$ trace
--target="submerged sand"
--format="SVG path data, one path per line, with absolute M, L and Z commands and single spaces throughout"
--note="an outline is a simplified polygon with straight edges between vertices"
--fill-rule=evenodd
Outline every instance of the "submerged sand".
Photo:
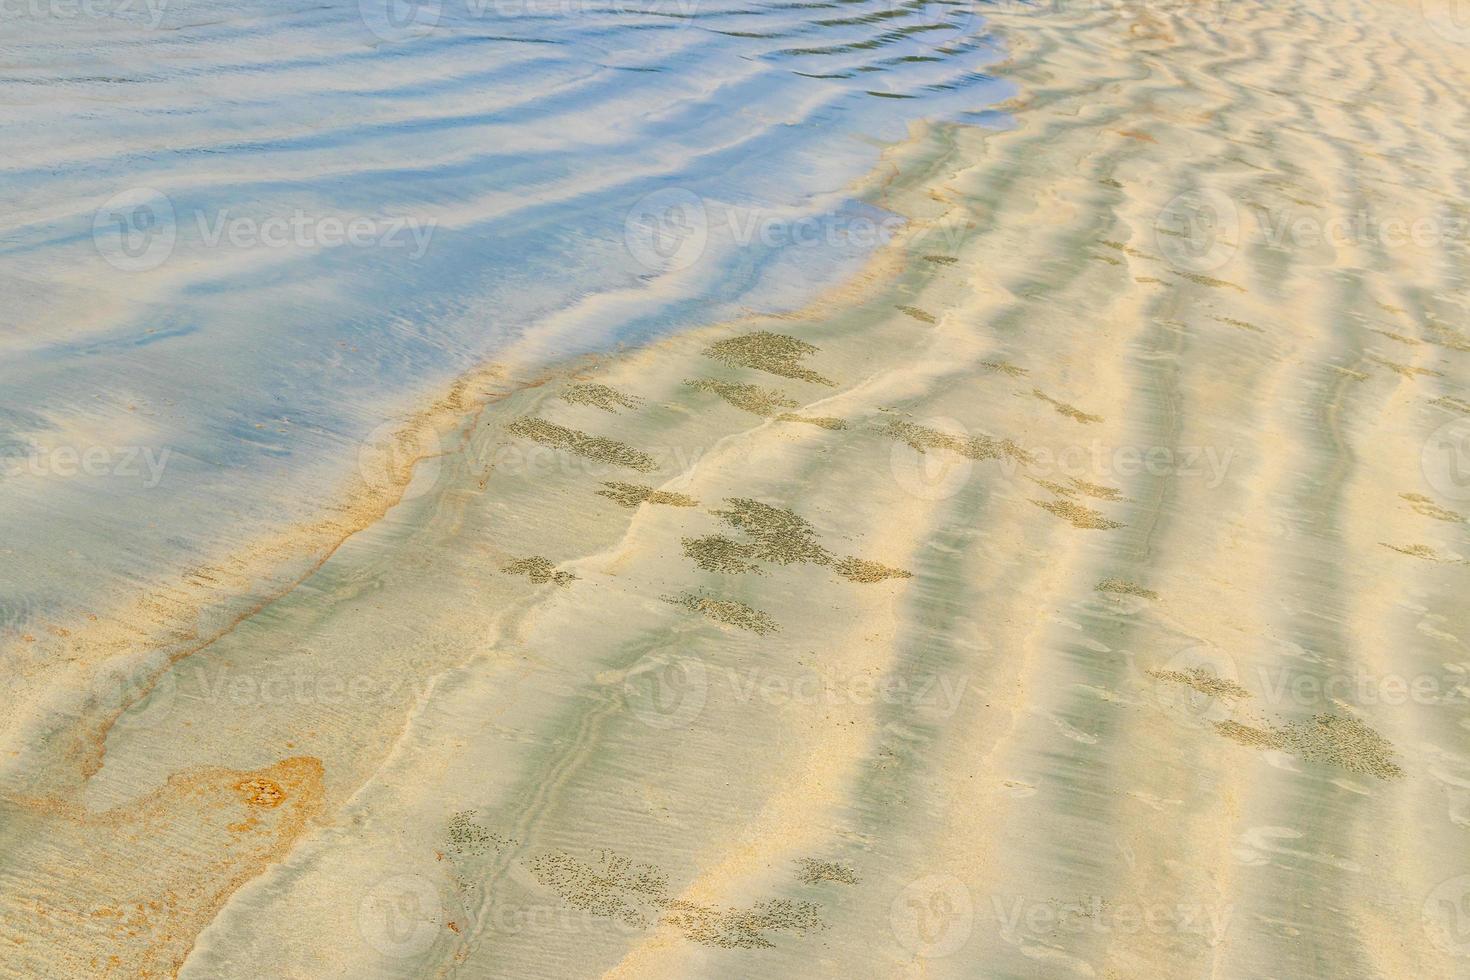
M 1470 812 L 1466 494 L 1422 460 L 1433 433 L 1467 413 L 1465 238 L 1276 240 L 1261 231 L 1370 211 L 1384 220 L 1465 214 L 1466 51 L 1416 11 L 1385 4 L 1206 4 L 987 10 L 1013 53 L 1001 70 L 1021 86 L 1013 130 L 925 127 L 891 150 L 862 193 L 910 223 L 857 279 L 799 312 L 727 323 L 525 379 L 491 365 L 406 424 L 381 469 L 316 522 L 110 610 L 14 640 L 6 656 L 24 665 L 2 737 L 0 972 L 17 976 L 517 977 L 1456 976 L 1465 971 Z

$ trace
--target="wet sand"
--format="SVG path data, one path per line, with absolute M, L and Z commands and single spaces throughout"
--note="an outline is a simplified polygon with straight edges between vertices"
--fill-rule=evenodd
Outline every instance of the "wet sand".
M 1466 52 L 1413 7 L 1307 3 L 987 10 L 1011 57 L 990 70 L 1017 83 L 1012 129 L 918 125 L 856 192 L 909 222 L 857 277 L 795 313 L 722 322 L 635 349 L 543 367 L 508 352 L 363 452 L 363 478 L 312 522 L 186 574 L 171 588 L 9 641 L 19 680 L 0 737 L 0 945 L 5 975 L 234 977 L 1216 976 L 1456 977 L 1470 955 L 1470 755 L 1467 488 L 1433 451 L 1467 410 L 1466 236 L 1381 232 L 1381 222 L 1466 218 Z

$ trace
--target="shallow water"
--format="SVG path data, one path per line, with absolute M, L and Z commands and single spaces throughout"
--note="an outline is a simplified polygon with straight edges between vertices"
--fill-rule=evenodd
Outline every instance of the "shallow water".
M 490 357 L 523 366 L 643 339 L 749 309 L 787 309 L 850 271 L 902 221 L 850 198 L 844 189 L 917 119 L 979 119 L 1008 88 L 983 70 L 1000 55 L 971 5 L 933 2 L 450 2 L 429 4 L 100 2 L 83 9 L 40 1 L 9 6 L 0 46 L 0 175 L 9 205 L 0 221 L 0 451 L 5 457 L 0 533 L 16 560 L 0 567 L 8 623 L 64 613 L 232 544 L 240 528 L 265 528 L 315 512 L 354 468 L 364 439 L 450 378 Z

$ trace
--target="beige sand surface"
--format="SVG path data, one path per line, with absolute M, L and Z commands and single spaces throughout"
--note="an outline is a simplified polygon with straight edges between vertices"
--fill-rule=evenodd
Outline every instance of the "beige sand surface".
M 985 12 L 1011 49 L 1015 128 L 922 127 L 888 153 L 861 193 L 911 222 L 855 281 L 795 314 L 723 324 L 532 378 L 514 352 L 413 417 L 394 446 L 364 447 L 364 482 L 321 518 L 113 608 L 17 641 L 5 656 L 24 667 L 1 733 L 0 971 L 12 976 L 361 977 L 1458 977 L 1470 969 L 1469 490 L 1437 454 L 1470 408 L 1466 238 L 1470 52 L 1441 8 L 1314 0 L 1289 5 L 1236 3 L 1003 6 Z

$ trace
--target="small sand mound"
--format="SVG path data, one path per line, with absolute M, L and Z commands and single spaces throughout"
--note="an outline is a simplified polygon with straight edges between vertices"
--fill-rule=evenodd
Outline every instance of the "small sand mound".
M 1118 500 L 1122 499 L 1121 491 L 1104 485 L 1096 484 L 1076 478 L 1070 478 L 1069 482 L 1074 489 L 1090 497 L 1106 500 Z
M 831 882 L 849 885 L 857 885 L 859 880 L 854 871 L 838 863 L 822 861 L 811 858 L 798 859 L 799 870 L 798 877 L 803 883 L 812 884 Z
M 763 568 L 748 560 L 752 554 L 751 547 L 720 535 L 710 535 L 698 538 L 683 538 L 682 543 L 685 555 L 693 559 L 700 568 L 706 571 L 730 574 L 750 573 L 763 574 Z
M 1423 544 L 1414 544 L 1399 546 L 1383 542 L 1379 543 L 1394 551 L 1408 556 L 1437 562 L 1445 560 L 1431 547 Z
M 1217 723 L 1216 728 L 1221 735 L 1252 748 L 1288 751 L 1306 760 L 1323 762 L 1357 773 L 1384 779 L 1399 778 L 1405 773 L 1394 760 L 1395 751 L 1387 739 L 1355 718 L 1331 714 L 1319 714 L 1308 724 L 1264 725 L 1257 727 L 1230 721 Z
M 1226 700 L 1237 700 L 1249 698 L 1251 693 L 1233 680 L 1220 676 L 1200 667 L 1196 667 L 1186 671 L 1179 671 L 1152 669 L 1146 671 L 1149 675 L 1158 679 L 1187 686 L 1205 695 Z
M 594 383 L 581 383 L 568 386 L 562 391 L 561 396 L 566 402 L 589 405 L 611 413 L 616 413 L 620 408 L 635 409 L 641 404 L 641 399 L 620 392 L 606 385 Z
M 493 850 L 498 851 L 516 842 L 509 839 L 476 822 L 476 811 L 468 810 L 454 813 L 449 819 L 446 840 L 448 847 L 457 854 L 475 856 L 483 855 Z
M 652 457 L 641 451 L 611 439 L 596 437 L 540 419 L 526 417 L 513 422 L 507 429 L 510 434 L 522 437 L 588 458 L 648 473 L 657 467 Z
M 834 382 L 802 366 L 801 361 L 820 349 L 815 346 L 790 336 L 767 331 L 759 331 L 726 339 L 715 343 L 704 351 L 705 355 L 731 366 L 751 368 L 783 377 L 831 386 Z
M 603 489 L 594 492 L 613 500 L 622 506 L 632 508 L 644 503 L 683 507 L 698 506 L 698 501 L 691 497 L 681 494 L 657 490 L 645 485 L 613 481 L 603 483 Z
M 923 453 L 935 449 L 945 449 L 976 460 L 996 459 L 1005 456 L 1024 462 L 1030 461 L 1030 456 L 1009 440 L 996 440 L 983 436 L 959 436 L 900 420 L 892 420 L 884 428 L 884 433 L 907 444 L 917 451 Z
M 735 600 L 721 600 L 704 594 L 686 592 L 671 596 L 665 596 L 662 600 L 701 614 L 718 623 L 737 627 L 763 636 L 777 631 L 779 627 L 767 614 Z
M 874 583 L 894 578 L 911 578 L 913 574 L 904 570 L 887 566 L 880 563 L 849 556 L 837 562 L 834 567 L 839 574 L 852 581 L 862 583 Z
M 1430 404 L 1441 407 L 1464 414 L 1470 415 L 1470 402 L 1452 396 L 1446 395 L 1431 400 Z
M 635 928 L 651 925 L 648 904 L 661 904 L 668 889 L 667 877 L 651 865 L 638 865 L 609 851 L 600 852 L 598 865 L 587 864 L 562 851 L 553 851 L 532 857 L 525 865 L 532 875 L 573 907 L 595 915 L 615 919 Z
M 1094 588 L 1098 591 L 1110 593 L 1136 596 L 1155 600 L 1159 600 L 1159 595 L 1154 591 L 1122 579 L 1110 578 L 1102 581 Z
M 1087 413 L 1075 407 L 1048 396 L 1039 389 L 1033 388 L 1032 393 L 1034 397 L 1053 406 L 1058 413 L 1083 423 L 1094 423 L 1104 421 L 1101 416 Z
M 532 556 L 526 558 L 515 560 L 503 566 L 502 571 L 511 574 L 525 575 L 535 584 L 553 583 L 564 587 L 576 580 L 576 576 L 568 572 L 557 571 L 555 564 L 542 556 Z
M 1005 374 L 1014 378 L 1018 378 L 1028 374 L 1028 370 L 1003 361 L 982 361 L 981 366 L 990 370 Z
M 747 498 L 727 498 L 728 508 L 712 512 L 731 526 L 744 532 L 753 539 L 751 554 L 762 560 L 778 564 L 805 562 L 827 564 L 832 557 L 817 540 L 812 526 L 792 511 Z
M 797 403 L 780 392 L 750 384 L 732 383 L 709 379 L 684 380 L 685 385 L 697 390 L 706 391 L 717 395 L 733 406 L 747 412 L 764 417 L 776 416 L 784 409 L 796 407 Z
M 925 323 L 932 324 L 937 322 L 935 317 L 922 309 L 916 307 L 904 305 L 898 305 L 896 309 L 915 319 Z
M 1413 493 L 1405 493 L 1400 495 L 1401 499 L 1409 502 L 1414 510 L 1421 515 L 1445 522 L 1463 523 L 1464 519 L 1461 515 L 1440 506 L 1424 495 Z
M 842 419 L 830 417 L 813 417 L 803 416 L 792 413 L 783 413 L 775 417 L 779 421 L 798 422 L 816 426 L 831 430 L 842 430 L 847 428 L 847 423 Z
M 708 946 L 727 949 L 774 948 L 765 933 L 775 931 L 803 934 L 823 927 L 819 906 L 811 902 L 777 899 L 760 902 L 748 909 L 716 908 L 678 900 L 671 900 L 661 921 L 680 929 L 689 940 Z
M 1042 501 L 1033 499 L 1031 502 L 1053 514 L 1066 520 L 1075 527 L 1083 529 L 1111 529 L 1122 527 L 1122 524 L 1107 519 L 1099 512 L 1091 508 L 1066 500 Z

